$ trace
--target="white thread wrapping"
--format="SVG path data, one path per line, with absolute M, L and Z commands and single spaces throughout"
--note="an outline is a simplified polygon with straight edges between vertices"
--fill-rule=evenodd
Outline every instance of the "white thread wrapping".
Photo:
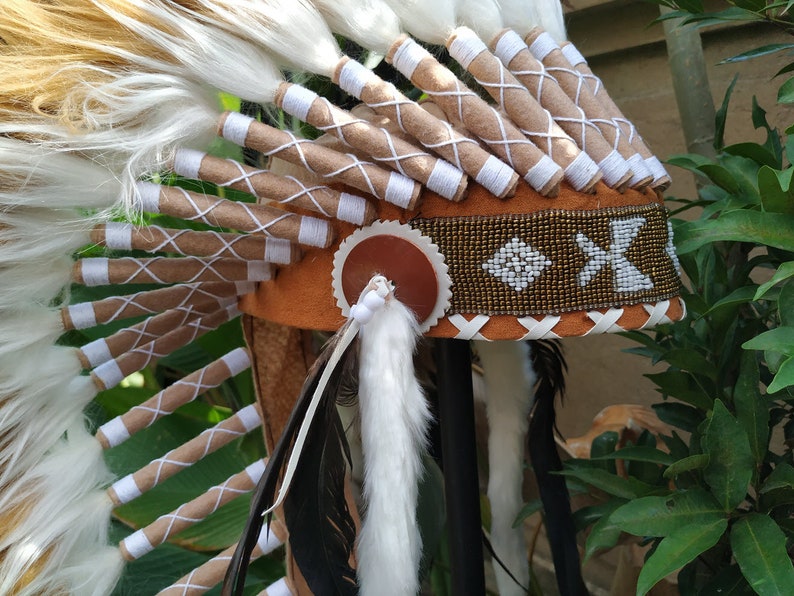
M 92 304 L 87 302 L 68 306 L 67 310 L 74 329 L 85 329 L 93 327 L 97 325 L 96 314 Z
M 100 286 L 109 284 L 109 262 L 108 258 L 102 257 L 95 257 L 97 258 L 84 259 L 80 261 L 81 267 L 81 273 L 83 280 L 83 284 L 87 286 Z
M 272 266 L 267 261 L 247 261 L 247 275 L 249 280 L 260 281 L 266 281 L 272 279 Z
M 131 557 L 137 559 L 146 554 L 154 549 L 154 547 L 149 541 L 143 530 L 138 530 L 123 540 L 124 547 Z
M 300 221 L 298 240 L 300 244 L 317 247 L 325 247 L 328 236 L 328 225 L 326 221 L 317 218 L 309 217 L 303 217 Z
M 318 98 L 318 95 L 312 91 L 302 86 L 293 84 L 289 86 L 282 99 L 282 109 L 286 112 L 296 117 L 305 122 L 313 102 Z
M 113 358 L 106 341 L 103 337 L 86 344 L 79 349 L 88 361 L 91 367 L 95 367 Z
M 543 189 L 548 182 L 557 174 L 559 167 L 549 156 L 544 154 L 538 162 L 527 173 L 524 178 L 534 189 L 539 190 Z
M 654 177 L 654 182 L 660 179 L 668 176 L 667 172 L 660 161 L 656 156 L 650 156 L 644 160 L 646 165 Z
M 455 38 L 450 45 L 448 49 L 451 56 L 462 66 L 467 69 L 471 63 L 478 55 L 487 50 L 486 46 L 469 28 L 461 28 L 454 31 Z
M 109 389 L 118 385 L 125 377 L 116 360 L 110 360 L 103 363 L 94 369 L 93 373 L 103 384 L 106 389 Z
M 595 162 L 584 152 L 580 152 L 577 156 L 564 170 L 566 180 L 578 191 L 583 190 L 599 171 L 599 169 Z
M 407 38 L 394 53 L 392 63 L 395 68 L 405 76 L 410 79 L 421 61 L 430 56 L 429 52 L 415 42 L 414 40 Z
M 573 44 L 567 44 L 561 48 L 562 52 L 565 57 L 574 67 L 579 64 L 586 63 L 586 59 Z
M 248 369 L 251 365 L 250 357 L 246 349 L 242 348 L 238 348 L 221 357 L 221 359 L 225 364 L 231 373 L 230 376 L 232 377 Z
M 292 254 L 291 243 L 289 240 L 280 238 L 271 238 L 267 237 L 265 244 L 265 260 L 278 264 L 287 264 L 291 262 Z
M 518 53 L 527 48 L 526 44 L 517 33 L 511 30 L 507 30 L 499 39 L 494 50 L 494 54 L 500 59 L 506 67 Z
M 283 544 L 283 541 L 267 526 L 265 526 L 260 533 L 257 545 L 261 550 L 263 555 L 267 555 Z
M 255 406 L 252 404 L 245 407 L 238 411 L 236 415 L 247 433 L 261 425 L 261 420 Z
M 636 153 L 626 159 L 633 173 L 633 176 L 630 182 L 631 185 L 635 185 L 646 179 L 653 176 L 652 175 L 646 166 L 643 157 Z
M 443 160 L 439 159 L 436 162 L 434 167 L 429 176 L 426 184 L 427 188 L 448 199 L 453 198 L 457 191 L 463 174 L 461 170 Z
M 555 50 L 561 48 L 548 32 L 543 32 L 537 37 L 529 47 L 530 51 L 537 59 L 541 61 L 550 53 Z
M 598 165 L 603 174 L 603 180 L 608 186 L 613 187 L 619 183 L 626 175 L 629 171 L 630 167 L 625 159 L 620 154 L 617 150 L 613 149 Z
M 239 296 L 253 292 L 256 288 L 256 284 L 252 282 L 244 281 L 239 281 L 234 283 L 236 295 Z
M 293 596 L 289 588 L 285 577 L 281 579 L 268 586 L 263 593 L 267 596 Z
M 385 200 L 402 208 L 406 208 L 410 204 L 414 188 L 414 181 L 407 177 L 393 171 L 389 176 L 385 194 Z
M 111 487 L 117 498 L 120 504 L 124 504 L 128 503 L 142 495 L 140 489 L 135 482 L 133 474 L 128 474 L 128 475 L 115 482 Z
M 264 473 L 266 467 L 265 460 L 258 460 L 248 465 L 245 469 L 246 474 L 248 475 L 254 485 L 257 484 Z
M 137 190 L 141 200 L 141 207 L 143 211 L 151 213 L 159 213 L 160 211 L 159 205 L 160 201 L 160 186 L 150 182 L 137 182 Z
M 132 234 L 133 228 L 132 224 L 117 222 L 109 222 L 105 224 L 105 245 L 109 248 L 121 250 L 132 250 Z
M 223 124 L 222 137 L 238 145 L 244 145 L 250 127 L 255 119 L 236 112 L 230 112 Z
M 117 416 L 104 424 L 98 429 L 104 436 L 107 440 L 109 447 L 113 447 L 119 445 L 131 437 L 128 429 L 124 424 L 121 416 Z
M 359 99 L 365 85 L 372 80 L 374 76 L 370 70 L 358 62 L 349 59 L 343 66 L 339 74 L 339 85 L 341 89 Z
M 477 182 L 497 196 L 501 196 L 507 188 L 512 179 L 514 170 L 495 156 L 490 155 L 480 170 L 475 178 Z
M 358 225 L 363 225 L 366 212 L 366 200 L 361 197 L 345 192 L 341 192 L 337 209 L 337 219 Z
M 173 171 L 177 174 L 188 178 L 195 179 L 199 179 L 199 172 L 201 164 L 206 153 L 197 150 L 180 148 L 175 153 L 173 165 Z

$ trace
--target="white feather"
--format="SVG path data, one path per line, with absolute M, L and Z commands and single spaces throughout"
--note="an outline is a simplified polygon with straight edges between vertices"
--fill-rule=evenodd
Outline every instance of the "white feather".
M 440 45 L 444 44 L 456 26 L 455 0 L 389 0 L 385 0 L 399 17 L 403 28 L 415 37 L 426 42 Z
M 364 47 L 385 54 L 393 42 L 401 33 L 399 20 L 396 14 L 381 0 L 312 0 L 326 19 L 330 27 L 333 31 L 353 40 Z
M 516 578 L 521 585 L 517 585 L 499 565 L 493 564 L 500 596 L 523 596 L 526 592 L 521 586 L 529 586 L 529 571 L 526 546 L 521 528 L 513 528 L 513 523 L 524 502 L 522 491 L 524 468 L 524 447 L 528 424 L 528 415 L 532 400 L 536 376 L 531 364 L 528 345 L 524 342 L 477 342 L 477 349 L 484 371 L 486 391 L 486 410 L 489 424 L 488 447 L 489 473 L 487 494 L 491 505 L 491 541 L 494 551 Z
M 505 27 L 498 3 L 494 0 L 456 0 L 457 6 L 456 12 L 458 23 L 466 26 L 475 31 L 480 38 L 487 44 Z
M 404 596 L 416 594 L 419 587 L 417 576 L 421 552 L 421 539 L 416 521 L 417 485 L 423 472 L 421 454 L 426 442 L 426 431 L 430 415 L 423 393 L 414 375 L 413 354 L 419 332 L 413 313 L 393 297 L 361 330 L 359 387 L 362 439 L 365 469 L 364 492 L 366 508 L 358 545 L 358 576 L 362 596 Z

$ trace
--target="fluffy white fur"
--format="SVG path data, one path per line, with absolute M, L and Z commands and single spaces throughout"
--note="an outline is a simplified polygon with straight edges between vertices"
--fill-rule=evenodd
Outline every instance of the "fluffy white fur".
M 361 331 L 359 387 L 362 439 L 365 469 L 364 492 L 366 507 L 357 550 L 359 582 L 362 596 L 405 596 L 417 594 L 419 586 L 417 575 L 421 552 L 421 537 L 416 523 L 417 483 L 423 473 L 421 453 L 425 446 L 426 430 L 430 415 L 423 393 L 414 375 L 413 354 L 419 333 L 413 313 L 393 297 Z
M 443 45 L 456 25 L 455 0 L 385 0 L 400 19 L 403 28 L 416 38 L 434 44 Z
M 323 17 L 308 0 L 217 0 L 196 0 L 202 12 L 209 14 L 213 24 L 226 29 L 233 34 L 260 45 L 278 56 L 281 64 L 328 76 L 341 57 L 340 50 Z
M 399 20 L 396 14 L 381 0 L 312 0 L 323 15 L 333 31 L 355 41 L 366 48 L 385 54 L 393 42 L 401 33 Z
M 529 583 L 529 569 L 527 559 L 527 550 L 521 528 L 513 529 L 513 523 L 524 502 L 522 494 L 524 459 L 524 446 L 528 424 L 528 415 L 532 400 L 536 377 L 529 358 L 529 346 L 524 342 L 501 342 L 477 342 L 477 349 L 485 374 L 486 408 L 489 425 L 488 446 L 489 473 L 487 494 L 491 505 L 491 542 L 495 552 L 522 585 L 526 587 Z M 500 596 L 522 596 L 526 592 L 513 581 L 501 567 L 495 563 L 494 569 Z
M 60 593 L 97 596 L 110 593 L 123 563 L 118 549 L 106 545 L 112 503 L 104 492 L 99 490 L 109 479 L 105 470 L 100 446 L 83 427 L 83 421 L 79 420 L 39 463 L 27 469 L 23 480 L 3 490 L 0 507 L 4 511 L 26 511 L 18 508 L 30 505 L 29 514 L 14 517 L 0 536 L 0 548 L 4 553 L 0 567 L 0 594 L 13 593 L 26 596 Z M 16 584 L 32 567 L 36 570 L 28 576 L 31 581 L 21 588 Z
M 456 0 L 456 15 L 459 24 L 464 25 L 474 30 L 481 39 L 487 44 L 505 27 L 499 5 L 497 4 L 496 0 Z

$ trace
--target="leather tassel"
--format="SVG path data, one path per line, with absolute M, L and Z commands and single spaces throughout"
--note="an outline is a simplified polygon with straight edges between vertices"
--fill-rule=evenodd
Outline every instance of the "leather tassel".
M 555 568 L 557 583 L 561 596 L 581 596 L 588 593 L 582 577 L 579 554 L 576 542 L 576 533 L 571 512 L 570 499 L 564 477 L 553 473 L 562 470 L 562 464 L 555 443 L 556 418 L 554 403 L 556 396 L 564 394 L 565 385 L 564 376 L 566 366 L 559 344 L 552 341 L 536 341 L 531 343 L 531 355 L 533 366 L 539 378 L 528 433 L 528 448 L 531 462 L 536 476 L 545 515 L 545 522 Z

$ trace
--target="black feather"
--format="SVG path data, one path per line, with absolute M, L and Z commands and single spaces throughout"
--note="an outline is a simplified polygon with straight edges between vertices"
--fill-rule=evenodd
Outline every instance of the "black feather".
M 317 508 L 322 503 L 324 519 L 334 529 L 322 528 L 322 536 L 330 541 L 317 547 L 331 549 L 325 558 L 328 566 L 310 570 L 315 582 L 333 586 L 339 577 L 346 583 L 346 578 L 352 575 L 355 583 L 355 572 L 348 566 L 355 538 L 355 529 L 351 534 L 347 529 L 354 525 L 343 494 L 344 472 L 338 473 L 340 462 L 344 468 L 344 456 L 350 456 L 335 406 L 335 394 L 341 378 L 345 375 L 347 355 L 355 352 L 356 341 L 352 343 L 331 375 L 309 431 L 293 481 L 300 480 L 300 487 L 293 483 L 287 498 L 307 490 L 322 493 L 322 497 L 315 496 Z M 274 504 L 283 472 L 319 381 L 338 342 L 348 326 L 344 326 L 330 341 L 310 370 L 292 412 L 270 457 L 264 473 L 255 490 L 247 522 L 227 570 L 222 591 L 222 596 L 242 596 L 249 561 L 265 522 L 270 523 L 273 514 L 261 515 Z M 318 540 L 321 528 L 314 525 L 310 537 L 295 535 L 290 526 L 290 540 L 292 547 L 301 542 Z M 339 477 L 332 480 L 319 475 L 316 469 L 317 461 L 330 464 L 332 469 Z M 314 469 L 314 486 L 306 487 L 307 480 L 311 478 L 304 466 Z M 345 592 L 313 590 L 317 594 L 345 594 Z M 330 498 L 329 491 L 341 487 L 339 496 Z M 337 453 L 323 453 L 327 447 Z M 316 513 L 315 523 L 321 513 Z M 317 448 L 321 453 L 312 453 Z
M 579 554 L 576 542 L 576 533 L 571 512 L 570 499 L 564 477 L 553 473 L 562 470 L 562 464 L 555 443 L 556 418 L 554 402 L 558 394 L 562 397 L 565 390 L 565 372 L 567 368 L 559 343 L 551 341 L 531 341 L 531 358 L 538 380 L 528 433 L 528 450 L 537 481 L 544 510 L 546 527 L 556 573 L 557 583 L 561 596 L 580 596 L 588 593 L 582 577 Z

